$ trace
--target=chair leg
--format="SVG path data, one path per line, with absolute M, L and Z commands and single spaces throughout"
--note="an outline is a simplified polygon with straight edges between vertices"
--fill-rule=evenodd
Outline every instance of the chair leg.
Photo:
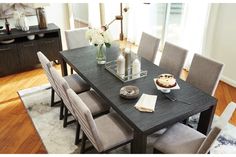
M 65 110 L 64 115 L 64 121 L 63 126 L 64 128 L 67 127 L 67 123 L 68 115 L 68 110 L 66 106 L 64 106 Z
M 154 148 L 153 149 L 153 154 L 164 154 L 158 150 Z
M 188 118 L 184 120 L 181 122 L 186 125 L 188 124 Z
M 130 144 L 130 152 L 132 155 L 133 149 L 133 141 L 131 141 Z
M 51 88 L 51 107 L 55 105 L 54 102 L 55 92 L 53 88 Z
M 87 138 L 84 132 L 83 131 L 82 138 L 82 142 L 81 146 L 80 153 L 81 154 L 85 153 L 85 149 L 86 143 Z
M 73 73 L 73 68 L 70 68 L 71 72 L 72 75 Z
M 62 120 L 64 117 L 63 110 L 64 112 L 64 104 L 62 100 L 61 99 L 60 111 L 60 115 L 59 119 Z
M 76 122 L 77 124 L 76 131 L 75 144 L 76 145 L 78 145 L 80 141 L 79 137 L 80 135 L 80 125 L 78 121 Z

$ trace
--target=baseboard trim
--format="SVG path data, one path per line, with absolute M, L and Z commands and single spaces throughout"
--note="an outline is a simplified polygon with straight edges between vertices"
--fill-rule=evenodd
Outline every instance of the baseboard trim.
M 88 24 L 88 21 L 81 19 L 75 19 L 75 20 L 84 24 Z
M 236 81 L 231 79 L 232 78 L 227 77 L 222 75 L 221 80 L 222 81 L 234 87 L 236 87 Z

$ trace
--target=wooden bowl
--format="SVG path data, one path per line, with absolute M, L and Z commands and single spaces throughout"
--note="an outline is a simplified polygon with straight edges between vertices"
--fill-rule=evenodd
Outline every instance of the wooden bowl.
M 125 86 L 120 89 L 120 96 L 125 99 L 135 99 L 139 97 L 139 88 L 135 86 L 127 85 L 129 86 Z

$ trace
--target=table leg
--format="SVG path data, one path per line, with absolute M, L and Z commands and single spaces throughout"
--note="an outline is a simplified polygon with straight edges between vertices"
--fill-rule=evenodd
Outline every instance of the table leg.
M 216 107 L 216 105 L 215 105 L 211 107 L 205 111 L 201 112 L 198 125 L 197 130 L 202 133 L 206 135 L 208 134 L 211 128 L 212 122 L 213 120 Z
M 63 76 L 67 76 L 68 74 L 67 69 L 67 65 L 64 59 L 62 57 L 60 60 L 61 66 L 62 77 Z
M 146 153 L 147 137 L 145 134 L 140 132 L 134 131 L 134 137 L 133 142 L 131 146 L 131 153 L 138 154 L 144 154 Z

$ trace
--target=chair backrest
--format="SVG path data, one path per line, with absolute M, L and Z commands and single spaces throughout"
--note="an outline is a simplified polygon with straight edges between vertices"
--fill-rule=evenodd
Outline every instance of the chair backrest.
M 164 50 L 163 51 L 159 65 L 162 68 L 166 70 L 170 73 L 176 76 L 176 77 L 180 77 L 180 75 L 182 71 L 187 55 L 188 50 L 185 49 L 172 44 L 167 42 L 165 42 Z
M 188 77 L 187 77 L 186 81 L 198 88 L 202 90 L 211 95 L 214 95 L 214 93 L 218 84 L 220 76 L 221 73 L 223 68 L 223 64 L 217 62 L 202 56 L 198 54 L 195 54 L 192 61 L 189 71 Z
M 100 139 L 95 122 L 91 113 L 89 109 L 86 105 L 80 98 L 79 96 L 75 94 L 75 93 L 72 89 L 68 89 L 67 92 L 68 96 L 76 115 L 79 122 L 81 126 L 81 128 L 88 138 L 93 145 L 98 151 L 102 151 L 103 150 L 103 146 Z
M 64 104 L 65 104 L 67 108 L 74 117 L 75 117 L 74 111 L 70 104 L 68 96 L 66 92 L 66 90 L 70 88 L 68 84 L 64 78 L 60 75 L 59 74 L 55 68 L 53 67 L 52 67 L 49 69 L 51 74 L 53 78 L 53 80 L 54 80 L 60 95 L 62 99 Z
M 66 30 L 65 33 L 66 40 L 68 49 L 80 48 L 81 47 L 89 46 L 89 42 L 85 37 L 86 31 L 89 29 L 86 27 L 82 28 L 78 28 L 71 30 Z
M 144 32 L 143 31 L 140 42 L 138 49 L 138 53 L 137 51 L 138 55 L 139 55 L 150 61 L 154 63 L 156 56 L 156 55 L 160 41 L 161 40 L 157 38 Z
M 209 133 L 206 138 L 201 145 L 197 152 L 197 153 L 201 154 L 208 153 L 212 147 L 214 143 L 217 139 L 221 132 L 227 124 L 230 119 L 232 116 L 236 108 L 236 104 L 232 102 L 226 107 L 226 108 L 222 114 L 221 115 L 219 119 L 216 123 L 212 130 Z
M 37 51 L 37 55 L 40 62 L 44 71 L 44 72 L 46 75 L 48 79 L 48 80 L 52 87 L 59 96 L 59 93 L 54 81 L 50 72 L 49 68 L 53 66 L 52 65 L 50 61 L 48 59 L 43 53 L 39 51 L 38 53 Z

